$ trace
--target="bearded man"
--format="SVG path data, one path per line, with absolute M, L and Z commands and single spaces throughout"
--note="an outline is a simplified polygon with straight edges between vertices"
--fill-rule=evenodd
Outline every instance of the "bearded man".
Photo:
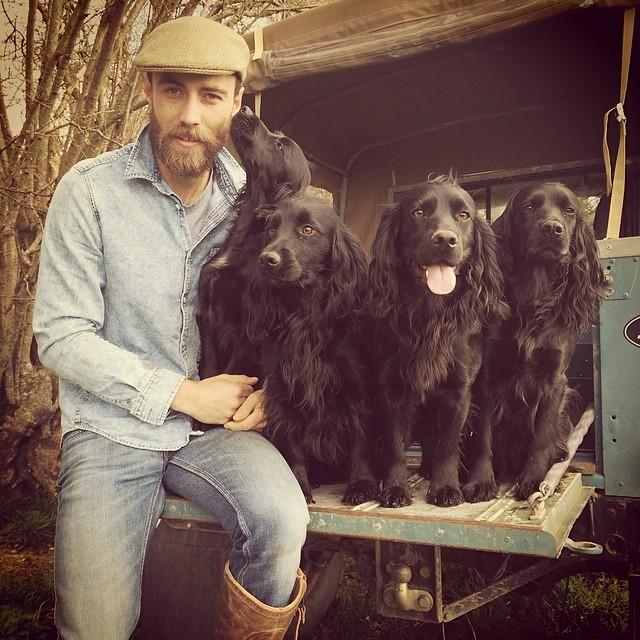
M 58 375 L 62 433 L 58 515 L 55 548 L 56 624 L 60 639 L 128 640 L 136 628 L 140 606 L 141 575 L 147 543 L 163 508 L 166 487 L 200 505 L 218 519 L 232 536 L 232 550 L 224 574 L 222 608 L 216 632 L 220 638 L 281 638 L 299 606 L 306 584 L 298 565 L 309 516 L 300 487 L 283 458 L 260 433 L 264 420 L 258 380 L 236 372 L 198 380 L 199 335 L 196 321 L 197 285 L 201 265 L 219 248 L 229 232 L 233 204 L 246 176 L 224 146 L 232 117 L 240 108 L 249 50 L 242 36 L 207 18 L 185 17 L 161 25 L 146 38 L 134 62 L 146 75 L 145 92 L 150 106 L 150 122 L 133 144 L 78 163 L 60 181 L 51 202 L 45 227 L 34 315 L 34 330 L 42 363 Z M 203 432 L 193 430 L 192 420 L 224 426 Z

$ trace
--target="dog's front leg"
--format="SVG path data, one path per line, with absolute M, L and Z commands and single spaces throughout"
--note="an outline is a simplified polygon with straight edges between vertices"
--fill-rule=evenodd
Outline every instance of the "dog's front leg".
M 437 392 L 439 399 L 435 404 L 438 408 L 434 422 L 436 427 L 430 453 L 423 451 L 423 456 L 428 453 L 431 457 L 431 473 L 430 484 L 426 498 L 428 502 L 440 506 L 455 506 L 465 502 L 459 483 L 460 443 L 462 429 L 468 417 L 471 393 L 468 385 L 457 389 L 443 389 Z
M 471 435 L 465 440 L 464 452 L 465 464 L 468 469 L 468 473 L 466 481 L 462 488 L 463 495 L 468 502 L 472 503 L 486 501 L 493 499 L 498 495 L 498 486 L 496 482 L 493 464 L 493 418 L 497 412 L 487 386 L 478 392 L 480 396 L 478 403 L 480 407 L 479 415 L 475 416 L 471 423 Z M 496 394 L 495 388 L 491 393 Z
M 525 500 L 533 493 L 539 490 L 539 486 L 551 466 L 556 460 L 558 446 L 560 423 L 560 415 L 566 387 L 566 380 L 553 379 L 542 382 L 542 395 L 535 418 L 534 432 L 523 470 L 517 478 L 515 486 L 515 497 L 519 500 Z
M 351 440 L 349 481 L 343 499 L 343 503 L 355 505 L 378 499 L 379 493 L 379 483 L 373 468 L 372 434 L 371 428 L 365 421 L 370 418 L 360 419 L 355 416 L 350 421 Z
M 382 462 L 387 465 L 381 494 L 379 499 L 382 506 L 387 507 L 399 507 L 411 504 L 411 495 L 407 481 L 407 473 L 405 447 L 406 436 L 410 433 L 411 426 L 415 413 L 415 409 L 411 410 L 406 406 L 395 406 L 389 402 L 388 409 L 379 413 L 382 420 Z

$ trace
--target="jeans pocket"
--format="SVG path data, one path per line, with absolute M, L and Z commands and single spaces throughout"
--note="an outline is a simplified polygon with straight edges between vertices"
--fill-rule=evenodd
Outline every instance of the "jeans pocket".
M 99 437 L 98 435 L 88 430 L 79 428 L 68 432 L 63 436 L 61 447 L 61 452 L 59 470 L 56 485 L 60 490 L 65 470 L 68 466 L 73 456 L 72 452 L 74 447 L 89 439 Z

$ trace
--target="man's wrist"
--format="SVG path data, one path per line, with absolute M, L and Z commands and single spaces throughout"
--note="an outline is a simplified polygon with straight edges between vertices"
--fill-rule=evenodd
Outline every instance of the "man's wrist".
M 195 394 L 194 393 L 197 382 L 189 379 L 185 379 L 178 389 L 171 404 L 171 409 L 178 412 L 186 414 L 191 416 L 193 411 Z

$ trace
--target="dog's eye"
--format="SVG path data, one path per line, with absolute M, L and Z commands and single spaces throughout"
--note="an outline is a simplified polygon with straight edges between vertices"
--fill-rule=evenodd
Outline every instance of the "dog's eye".
M 311 225 L 304 225 L 301 230 L 302 235 L 309 236 L 313 235 L 316 231 Z
M 531 203 L 527 203 L 522 206 L 522 210 L 527 213 L 529 213 L 533 211 L 534 209 L 533 205 Z
M 460 213 L 459 211 L 458 218 L 461 220 L 465 221 L 470 219 L 471 217 L 470 213 L 467 211 L 461 211 Z
M 281 151 L 284 149 L 282 142 L 278 139 L 276 139 L 275 144 L 276 148 Z
M 418 208 L 414 210 L 413 209 L 412 215 L 416 218 L 423 218 L 425 217 L 425 213 L 423 209 Z
M 273 236 L 275 233 L 275 228 L 273 227 L 266 229 L 266 234 L 268 238 L 273 237 Z
M 573 215 L 577 212 L 576 211 L 573 207 L 568 207 L 563 210 L 565 214 L 569 215 Z

